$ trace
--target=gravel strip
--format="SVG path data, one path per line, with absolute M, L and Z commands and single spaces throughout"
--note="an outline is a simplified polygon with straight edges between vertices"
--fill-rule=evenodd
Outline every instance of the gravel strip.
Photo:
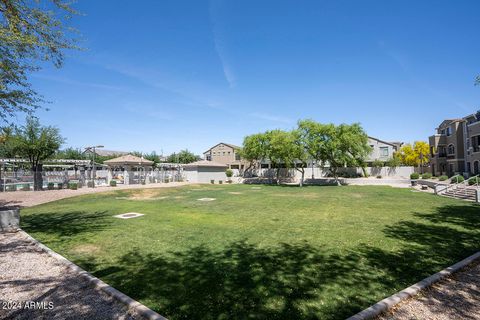
M 120 185 L 116 187 L 106 187 L 86 188 L 86 187 L 75 190 L 64 189 L 60 190 L 30 191 L 26 191 L 4 192 L 0 193 L 0 207 L 28 207 L 75 196 L 86 194 L 119 190 L 136 189 L 156 188 L 175 187 L 190 184 L 187 182 L 173 182 L 171 183 L 164 183 L 141 185 Z
M 82 278 L 68 270 L 66 266 L 50 256 L 19 232 L 17 233 L 0 233 L 0 319 L 139 319 L 138 315 L 130 314 L 124 305 L 103 293 L 95 289 Z M 31 302 L 37 303 L 35 307 Z
M 388 313 L 376 318 L 378 320 L 390 320 L 397 319 L 401 320 L 424 319 L 435 320 L 458 319 L 480 319 L 480 264 L 479 262 L 443 280 L 412 298 L 400 304 Z

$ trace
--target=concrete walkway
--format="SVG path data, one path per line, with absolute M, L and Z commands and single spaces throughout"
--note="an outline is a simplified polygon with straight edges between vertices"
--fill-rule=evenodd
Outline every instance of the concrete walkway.
M 162 183 L 142 185 L 120 185 L 116 187 L 111 187 L 81 188 L 77 190 L 64 189 L 60 190 L 30 191 L 26 191 L 4 192 L 0 193 L 0 207 L 28 207 L 53 201 L 76 196 L 86 194 L 119 190 L 155 188 L 175 187 L 190 184 L 187 182 L 174 182 L 170 183 Z
M 124 306 L 102 292 L 96 290 L 86 282 L 83 278 L 72 272 L 63 264 L 43 251 L 20 232 L 15 233 L 0 233 L 0 319 L 139 319 L 139 317 L 129 313 Z

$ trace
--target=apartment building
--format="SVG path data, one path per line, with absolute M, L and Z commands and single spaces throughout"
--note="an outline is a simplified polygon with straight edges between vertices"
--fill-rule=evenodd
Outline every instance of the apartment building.
M 211 161 L 219 163 L 225 164 L 231 169 L 245 169 L 245 161 L 242 161 L 238 151 L 242 148 L 232 144 L 222 142 L 217 144 L 203 153 L 205 160 Z
M 369 136 L 368 138 L 368 142 L 372 150 L 366 161 L 368 165 L 371 165 L 375 160 L 386 161 L 392 158 L 395 152 L 397 152 L 404 143 L 398 142 L 388 142 Z
M 431 170 L 433 174 L 438 175 L 445 174 L 451 176 L 455 174 L 474 175 L 480 174 L 480 112 L 475 113 L 462 118 L 445 120 L 438 126 L 436 134 L 429 137 L 431 164 Z
M 467 172 L 476 175 L 480 174 L 480 112 L 465 117 L 465 121 L 466 133 L 468 137 L 466 145 L 466 162 Z

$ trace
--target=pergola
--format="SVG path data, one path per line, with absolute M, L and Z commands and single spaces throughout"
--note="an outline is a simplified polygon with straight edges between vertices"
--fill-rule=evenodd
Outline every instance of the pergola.
M 135 171 L 138 176 L 138 183 L 143 183 L 141 182 L 149 183 L 149 179 L 147 179 L 148 174 L 152 172 L 154 162 L 140 157 L 128 154 L 120 157 L 104 161 L 104 164 L 108 165 L 108 170 L 107 183 L 110 183 L 111 180 L 115 178 L 117 180 L 123 180 L 123 183 L 126 185 L 135 183 Z

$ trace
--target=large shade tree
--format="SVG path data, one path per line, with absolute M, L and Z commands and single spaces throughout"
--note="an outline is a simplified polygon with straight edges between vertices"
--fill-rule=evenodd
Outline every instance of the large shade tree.
M 177 153 L 173 153 L 167 157 L 167 162 L 173 163 L 177 163 L 186 164 L 191 163 L 197 161 L 201 159 L 200 156 L 196 155 L 188 150 L 188 148 Z
M 246 136 L 243 141 L 243 147 L 239 151 L 241 158 L 249 162 L 248 166 L 245 170 L 245 172 L 249 172 L 252 168 L 256 168 L 260 166 L 261 161 L 266 158 L 266 137 L 265 133 L 259 133 Z
M 42 97 L 32 87 L 28 78 L 31 73 L 40 69 L 41 61 L 51 61 L 55 67 L 61 67 L 64 60 L 64 50 L 76 48 L 74 37 L 74 30 L 64 24 L 75 12 L 67 3 L 59 0 L 30 1 L 26 0 L 0 0 L 0 119 L 9 122 L 10 117 L 19 112 L 31 113 L 44 102 Z
M 60 134 L 57 128 L 50 126 L 42 126 L 37 118 L 27 116 L 26 125 L 16 128 L 14 133 L 9 139 L 9 143 L 14 153 L 20 157 L 27 159 L 29 162 L 34 175 L 34 190 L 42 190 L 43 186 L 42 169 L 42 163 L 43 161 L 53 157 L 59 149 L 64 140 Z

